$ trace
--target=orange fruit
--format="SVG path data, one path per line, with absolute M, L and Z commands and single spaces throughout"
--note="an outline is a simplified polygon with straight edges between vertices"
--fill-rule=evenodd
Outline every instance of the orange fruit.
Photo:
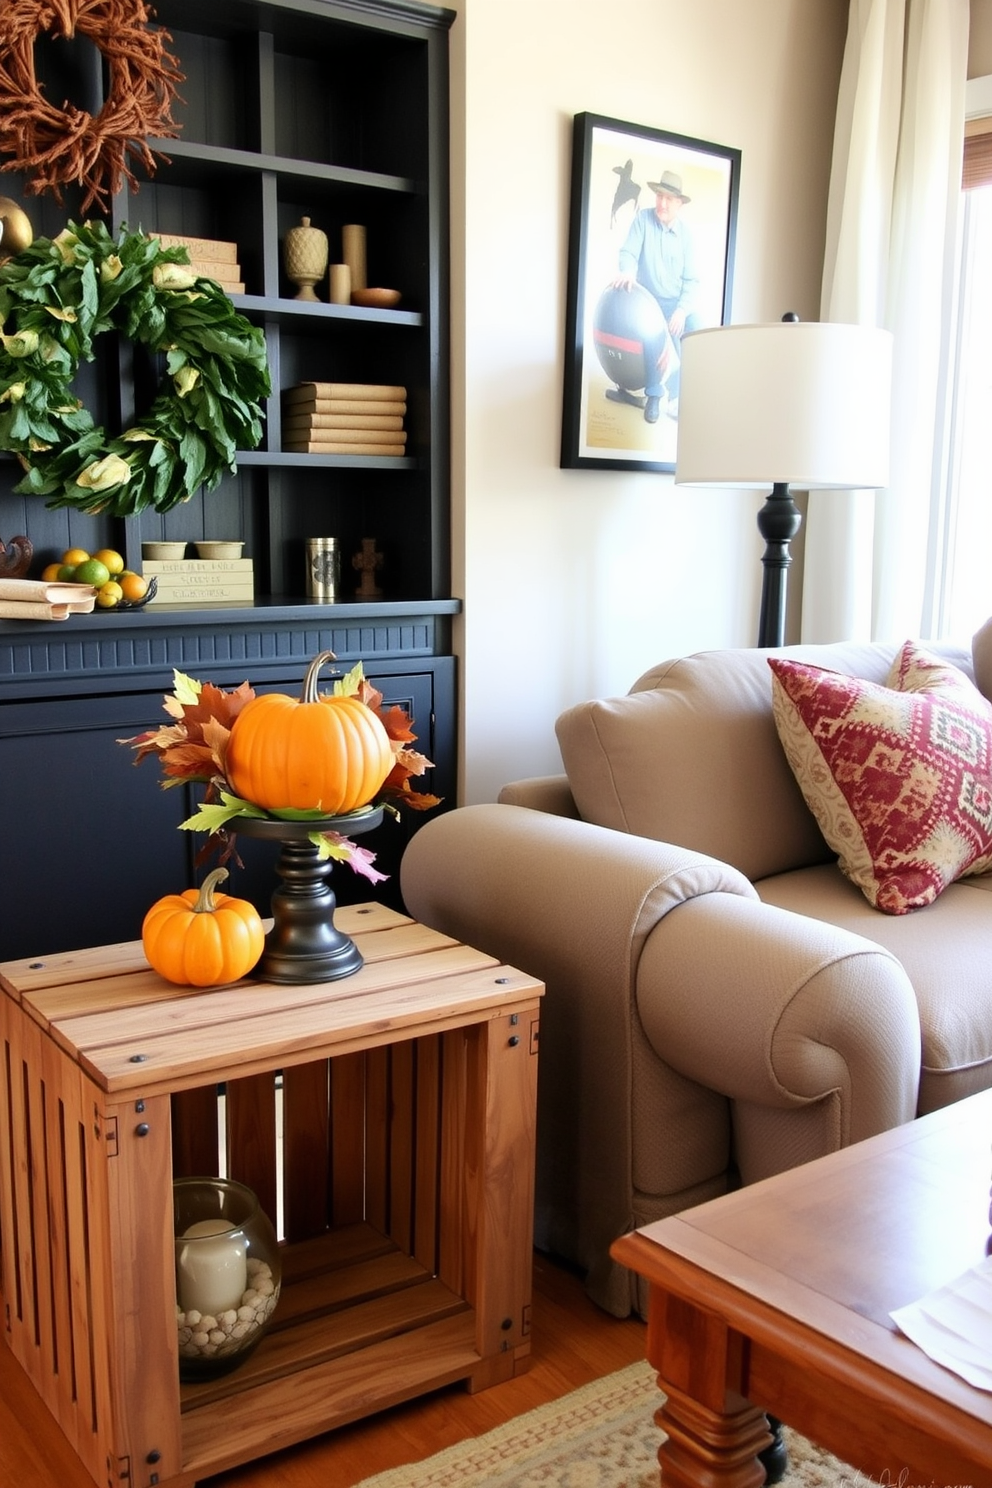
M 121 585 L 113 580 L 110 580 L 99 587 L 96 597 L 96 606 L 103 608 L 113 608 L 119 605 L 123 597 L 123 591 Z
M 110 573 L 102 562 L 94 558 L 90 558 L 77 566 L 74 571 L 73 578 L 75 582 L 91 585 L 99 589 L 110 580 Z
M 56 562 L 48 564 L 42 571 L 41 576 L 42 581 L 47 582 L 53 582 L 58 580 L 62 565 Z
M 118 551 L 108 548 L 103 548 L 92 554 L 93 558 L 103 563 L 113 577 L 119 574 L 124 570 L 124 558 Z
M 90 555 L 87 551 L 80 548 L 71 548 L 63 553 L 61 560 L 62 565 L 75 567 L 89 559 Z
M 122 591 L 123 599 L 129 603 L 135 603 L 144 598 L 148 588 L 148 581 L 139 574 L 124 570 L 118 576 L 117 581 Z

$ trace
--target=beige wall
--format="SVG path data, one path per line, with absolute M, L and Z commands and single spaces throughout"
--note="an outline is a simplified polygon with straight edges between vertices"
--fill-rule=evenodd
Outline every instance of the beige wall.
M 621 692 L 653 661 L 691 649 L 752 642 L 756 632 L 761 546 L 755 527 L 758 495 L 682 492 L 664 475 L 559 469 L 570 142 L 573 114 L 588 111 L 741 148 L 742 165 L 733 311 L 735 321 L 777 319 L 786 308 L 816 318 L 833 114 L 848 7 L 840 0 L 637 0 L 610 7 L 597 0 L 453 0 L 458 14 L 452 33 L 453 119 L 453 392 L 455 589 L 466 605 L 456 635 L 461 661 L 464 800 L 491 800 L 504 780 L 560 768 L 552 724 L 562 708 L 590 696 Z

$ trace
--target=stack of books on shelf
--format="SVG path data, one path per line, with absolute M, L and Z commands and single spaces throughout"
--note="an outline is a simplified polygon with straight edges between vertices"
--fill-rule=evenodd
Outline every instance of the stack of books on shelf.
M 229 295 L 245 293 L 245 286 L 241 278 L 237 244 L 232 242 L 165 233 L 154 233 L 162 247 L 182 246 L 187 249 L 191 271 L 198 276 L 214 279 Z
M 70 582 L 52 582 L 4 577 L 0 582 L 0 618 L 26 620 L 65 620 L 73 613 L 91 613 L 95 608 L 96 588 L 90 585 Z
M 254 600 L 253 559 L 217 559 L 143 560 L 142 567 L 144 577 L 157 579 L 156 603 L 179 605 L 247 604 Z
M 406 409 L 406 388 L 401 386 L 316 382 L 304 382 L 284 390 L 282 397 L 282 442 L 284 451 L 313 454 L 338 454 L 402 456 L 406 453 L 406 431 L 402 428 Z

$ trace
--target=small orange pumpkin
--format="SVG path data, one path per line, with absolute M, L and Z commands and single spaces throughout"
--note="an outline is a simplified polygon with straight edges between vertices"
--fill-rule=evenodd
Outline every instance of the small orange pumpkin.
M 322 665 L 335 656 L 327 650 L 315 657 L 308 667 L 299 700 L 280 693 L 261 694 L 250 700 L 233 721 L 224 764 L 228 782 L 236 795 L 268 811 L 317 810 L 329 817 L 347 814 L 371 802 L 393 768 L 393 754 L 388 735 L 378 716 L 356 696 L 317 694 L 317 676 Z
M 163 897 L 149 909 L 142 924 L 142 942 L 145 955 L 151 966 L 171 983 L 204 987 L 215 986 L 239 980 L 257 964 L 264 948 L 264 929 L 256 907 L 249 901 L 214 892 L 215 885 L 228 877 L 227 870 L 219 867 L 208 875 L 200 888 Z

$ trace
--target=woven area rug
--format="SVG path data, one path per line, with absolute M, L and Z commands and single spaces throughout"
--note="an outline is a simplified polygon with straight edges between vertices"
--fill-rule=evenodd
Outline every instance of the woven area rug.
M 483 1435 L 450 1447 L 421 1463 L 389 1470 L 364 1480 L 358 1488 L 464 1488 L 484 1484 L 488 1488 L 659 1488 L 657 1453 L 662 1437 L 652 1418 L 660 1399 L 653 1369 L 641 1361 L 523 1415 Z M 786 1428 L 790 1467 L 782 1488 L 851 1488 L 869 1483 L 865 1477 Z

